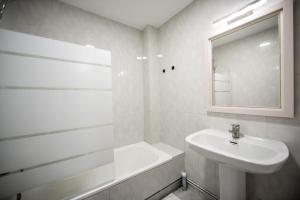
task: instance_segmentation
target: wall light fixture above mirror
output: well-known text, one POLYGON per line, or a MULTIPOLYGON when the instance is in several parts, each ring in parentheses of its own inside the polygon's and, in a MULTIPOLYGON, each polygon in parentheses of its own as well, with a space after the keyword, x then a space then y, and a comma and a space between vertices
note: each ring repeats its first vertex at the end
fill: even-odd
POLYGON ((210 57, 209 74, 210 79, 209 94, 209 112, 216 112, 243 114, 294 118, 294 96, 293 29, 293 0, 285 0, 276 4, 270 5, 242 20, 232 24, 218 32, 209 38, 209 53, 210 57))

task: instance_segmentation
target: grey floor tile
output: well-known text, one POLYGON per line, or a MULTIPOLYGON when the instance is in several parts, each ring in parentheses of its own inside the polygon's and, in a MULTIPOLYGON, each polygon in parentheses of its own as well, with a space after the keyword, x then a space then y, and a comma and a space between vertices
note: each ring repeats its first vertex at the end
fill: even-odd
POLYGON ((162 199, 165 200, 180 200, 177 196, 172 193, 170 194, 164 198, 162 199))
POLYGON ((167 196, 161 200, 213 200, 213 199, 207 196, 201 192, 200 192, 194 188, 190 186, 187 191, 184 191, 180 188, 167 196))

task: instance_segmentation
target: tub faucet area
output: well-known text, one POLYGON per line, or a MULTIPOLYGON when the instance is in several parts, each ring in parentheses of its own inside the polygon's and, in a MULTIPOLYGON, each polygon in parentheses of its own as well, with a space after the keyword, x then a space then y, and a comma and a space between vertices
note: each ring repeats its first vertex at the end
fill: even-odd
POLYGON ((234 124, 230 125, 233 127, 231 127, 232 129, 228 131, 232 134, 232 136, 233 139, 237 139, 240 138, 240 125, 238 124, 234 124))

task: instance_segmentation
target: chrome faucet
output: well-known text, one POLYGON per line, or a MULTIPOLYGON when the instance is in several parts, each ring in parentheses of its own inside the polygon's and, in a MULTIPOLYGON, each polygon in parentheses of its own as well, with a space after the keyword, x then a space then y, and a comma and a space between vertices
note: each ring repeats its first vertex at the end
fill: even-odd
POLYGON ((232 133, 232 138, 235 139, 240 138, 240 125, 238 124, 232 124, 232 130, 229 130, 230 133, 232 133))

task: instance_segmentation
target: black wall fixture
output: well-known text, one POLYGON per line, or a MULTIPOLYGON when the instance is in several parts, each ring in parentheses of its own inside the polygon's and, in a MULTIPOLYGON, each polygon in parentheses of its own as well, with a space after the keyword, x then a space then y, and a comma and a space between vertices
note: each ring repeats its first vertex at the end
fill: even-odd
MULTIPOLYGON (((175 66, 173 64, 171 67, 171 70, 175 70, 175 66)), ((166 73, 166 69, 162 69, 162 73, 166 73)))

